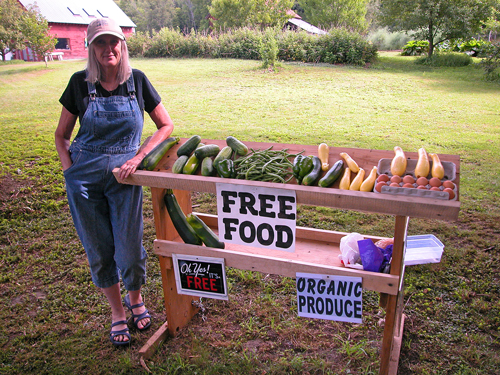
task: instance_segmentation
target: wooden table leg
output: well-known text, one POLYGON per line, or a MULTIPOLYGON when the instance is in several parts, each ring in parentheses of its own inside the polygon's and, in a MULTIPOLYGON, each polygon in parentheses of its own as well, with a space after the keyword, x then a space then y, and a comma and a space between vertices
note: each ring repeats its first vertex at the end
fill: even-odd
POLYGON ((385 304, 386 315, 385 319, 384 330, 381 353, 381 361, 379 374, 384 375, 397 373, 397 364, 399 360, 400 340, 399 346, 395 344, 402 336, 402 326, 404 319, 402 315, 403 281, 404 275, 404 255, 406 235, 409 217, 396 216, 393 252, 390 275, 399 275, 401 280, 398 295, 389 295, 380 300, 385 304), (391 357, 393 363, 395 358, 397 359, 396 364, 391 366, 391 357), (393 352, 397 348, 397 353, 393 352))

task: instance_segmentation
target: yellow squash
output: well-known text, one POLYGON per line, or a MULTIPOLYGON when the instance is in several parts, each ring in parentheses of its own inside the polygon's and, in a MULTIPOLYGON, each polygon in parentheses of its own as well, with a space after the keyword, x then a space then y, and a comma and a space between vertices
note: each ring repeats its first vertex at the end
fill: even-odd
POLYGON ((325 143, 321 143, 318 147, 318 156, 321 161, 321 168, 324 172, 329 170, 329 148, 327 144, 325 143))
POLYGON ((351 172, 349 167, 345 167, 343 175, 340 181, 339 188, 343 190, 349 190, 350 184, 350 180, 351 172))
POLYGON ((377 170, 378 170, 377 166, 374 166, 367 177, 363 182, 360 187, 360 191, 365 192, 369 192, 373 190, 377 176, 377 170))
POLYGON ((432 177, 437 177, 435 178, 443 179, 445 174, 443 166, 438 155, 434 153, 429 153, 429 157, 430 156, 432 160, 432 164, 431 173, 432 177))
POLYGON ((365 175, 365 171, 363 168, 359 168, 359 170, 357 174, 350 184, 349 190, 358 191, 359 191, 365 175))
POLYGON ((430 170, 430 166, 427 154, 424 148, 420 148, 418 151, 418 159, 415 170, 415 176, 416 178, 423 177, 427 177, 428 175, 430 170))
POLYGON ((340 155, 345 161, 347 166, 352 172, 357 173, 358 173, 359 169, 359 167, 357 163, 346 153, 345 152, 341 152, 340 155))
POLYGON ((402 176, 405 174, 407 165, 407 160, 405 156, 404 152, 401 147, 395 145, 394 149, 395 155, 391 163, 391 165, 390 170, 392 175, 395 175, 402 176))

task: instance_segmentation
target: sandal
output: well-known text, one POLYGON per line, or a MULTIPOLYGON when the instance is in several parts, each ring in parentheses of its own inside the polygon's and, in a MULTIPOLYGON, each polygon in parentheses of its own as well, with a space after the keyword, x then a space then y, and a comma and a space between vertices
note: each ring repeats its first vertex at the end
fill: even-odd
POLYGON ((112 327, 123 324, 127 324, 127 320, 121 320, 123 321, 118 321, 111 324, 110 339, 110 340, 113 344, 115 347, 127 345, 130 345, 131 341, 131 337, 128 328, 116 331, 113 331, 112 327), (128 341, 116 341, 114 337, 122 335, 128 337, 128 341))
POLYGON ((135 309, 144 306, 144 303, 142 302, 138 304, 131 306, 130 299, 129 295, 127 294, 124 298, 124 302, 125 306, 129 309, 132 314, 132 320, 134 325, 137 330, 142 331, 147 330, 151 325, 151 317, 147 309, 142 313, 138 314, 133 314, 133 309, 135 309), (143 328, 139 328, 137 323, 141 320, 147 318, 149 318, 149 322, 143 328))

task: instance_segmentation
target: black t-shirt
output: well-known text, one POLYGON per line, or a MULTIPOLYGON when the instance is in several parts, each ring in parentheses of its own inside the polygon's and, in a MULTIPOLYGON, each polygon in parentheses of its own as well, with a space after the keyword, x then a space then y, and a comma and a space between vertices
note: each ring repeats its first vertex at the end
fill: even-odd
MULTIPOLYGON (((85 80, 86 75, 85 71, 80 71, 73 74, 68 84, 59 101, 70 113, 79 116, 80 123, 88 105, 89 98, 87 82, 85 80)), ((155 109, 157 105, 161 102, 161 98, 151 83, 142 71, 136 69, 132 69, 136 93, 137 101, 144 117, 144 110, 149 113, 155 109)), ((128 96, 127 83, 123 83, 110 93, 103 88, 99 83, 96 83, 96 97, 108 97, 113 95, 128 96)))

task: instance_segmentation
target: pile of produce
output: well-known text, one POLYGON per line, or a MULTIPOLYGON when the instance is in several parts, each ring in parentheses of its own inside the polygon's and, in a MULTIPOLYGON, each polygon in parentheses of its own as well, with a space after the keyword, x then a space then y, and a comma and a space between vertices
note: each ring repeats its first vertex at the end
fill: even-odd
MULTIPOLYGON (((297 184, 308 186, 331 187, 339 179, 338 189, 365 192, 390 192, 381 188, 385 186, 443 191, 449 194, 450 200, 456 197, 456 186, 449 178, 445 178, 445 171, 438 155, 434 153, 427 153, 423 147, 418 150, 418 161, 410 160, 414 165, 410 168, 403 149, 398 146, 394 147, 394 156, 390 161, 390 170, 382 172, 374 165, 369 172, 358 166, 357 162, 346 152, 339 152, 340 158, 330 166, 330 150, 326 143, 319 144, 316 155, 304 155, 304 151, 297 153, 290 153, 288 149, 276 150, 271 147, 264 149, 250 149, 242 142, 232 136, 226 137, 226 146, 222 148, 215 144, 202 144, 200 135, 195 135, 185 141, 177 150, 177 158, 172 167, 172 172, 178 174, 200 174, 204 176, 210 176, 279 183, 290 183, 294 178, 297 184)), ((178 143, 179 138, 170 137, 145 158, 142 169, 152 170, 156 164, 174 144, 178 143)))

